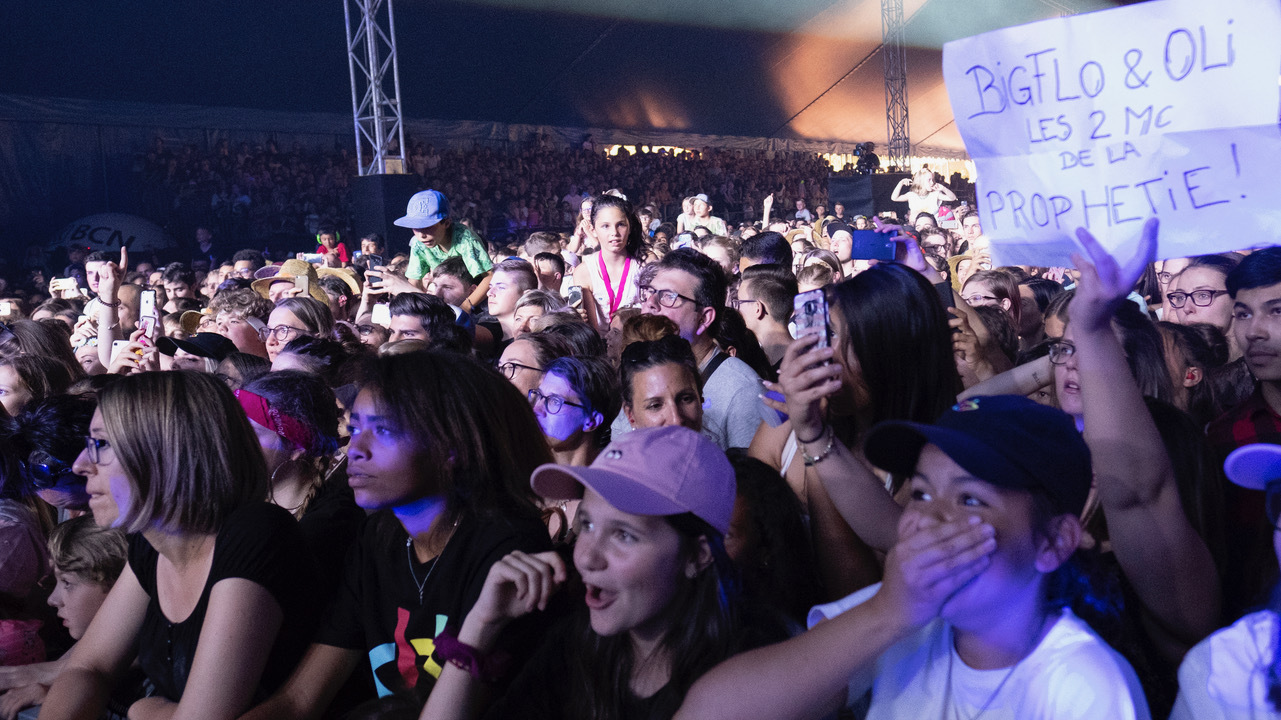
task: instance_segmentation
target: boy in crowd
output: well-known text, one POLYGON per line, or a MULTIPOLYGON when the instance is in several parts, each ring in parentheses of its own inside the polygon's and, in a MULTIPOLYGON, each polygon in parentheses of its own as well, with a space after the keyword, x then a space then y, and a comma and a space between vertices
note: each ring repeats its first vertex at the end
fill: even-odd
POLYGON ((451 221, 449 201, 437 190, 427 190, 415 194, 409 201, 406 215, 393 222, 398 226, 413 229, 414 236, 410 243, 410 261, 405 275, 416 288, 425 289, 423 279, 438 265, 449 257, 458 257, 462 259, 469 273, 476 279, 477 287, 459 306, 468 313, 484 298, 489 288, 491 270, 493 266, 483 241, 465 225, 451 221))
POLYGON ((742 242, 740 250, 739 271, 743 271, 750 267, 760 264, 774 264, 788 269, 792 266, 793 252, 785 236, 776 232, 768 231, 756 234, 742 242))
POLYGON ((738 293, 738 308, 749 331, 753 333, 769 361, 772 373, 771 381, 776 381, 783 355, 793 339, 787 325, 793 309, 793 300, 798 291, 797 280, 787 266, 772 264, 757 264, 743 270, 738 293))

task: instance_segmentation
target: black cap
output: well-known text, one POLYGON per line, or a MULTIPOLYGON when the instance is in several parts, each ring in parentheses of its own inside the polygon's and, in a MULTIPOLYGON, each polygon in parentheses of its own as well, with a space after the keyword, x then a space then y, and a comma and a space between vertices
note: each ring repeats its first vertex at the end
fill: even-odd
POLYGON ((1043 491, 1051 497, 1058 513, 1079 515, 1084 508, 1093 481, 1090 452, 1072 417, 1058 409, 1039 404, 1022 396, 1006 395, 973 398, 962 401, 944 413, 934 425, 896 421, 878 424, 868 434, 865 445, 866 456, 875 466, 899 475, 913 475, 922 447, 932 443, 959 465, 978 479, 1003 488, 1043 491))
POLYGON ((157 350, 166 355, 173 356, 179 348, 190 354, 220 361, 232 352, 236 352, 237 348, 231 340, 217 333, 197 333, 184 340, 163 337, 156 341, 157 350))

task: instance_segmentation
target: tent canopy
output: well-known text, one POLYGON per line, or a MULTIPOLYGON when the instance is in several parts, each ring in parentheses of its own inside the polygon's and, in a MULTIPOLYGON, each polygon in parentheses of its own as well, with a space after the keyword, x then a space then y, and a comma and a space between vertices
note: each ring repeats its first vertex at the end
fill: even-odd
MULTIPOLYGON (((403 106, 407 118, 666 131, 765 138, 886 143, 880 0, 655 0, 643 4, 628 0, 395 0, 403 106)), ((218 3, 180 3, 144 0, 127 3, 96 3, 79 0, 9 0, 0 10, 8 41, 0 49, 0 94, 243 108, 290 112, 351 113, 351 93, 346 55, 342 0, 228 0, 218 3)), ((963 152, 941 77, 941 43, 989 29, 1112 5, 1108 0, 906 0, 911 141, 919 154, 963 152)))

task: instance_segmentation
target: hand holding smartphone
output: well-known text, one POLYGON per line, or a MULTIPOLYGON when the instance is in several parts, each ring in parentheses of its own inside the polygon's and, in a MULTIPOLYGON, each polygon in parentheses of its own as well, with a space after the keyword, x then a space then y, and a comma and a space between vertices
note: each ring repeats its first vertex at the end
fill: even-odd
POLYGON ((830 325, 829 310, 823 288, 819 288, 795 295, 794 306, 793 323, 795 328, 794 337, 799 338, 807 334, 817 335, 818 339, 815 348, 825 348, 830 346, 830 325))

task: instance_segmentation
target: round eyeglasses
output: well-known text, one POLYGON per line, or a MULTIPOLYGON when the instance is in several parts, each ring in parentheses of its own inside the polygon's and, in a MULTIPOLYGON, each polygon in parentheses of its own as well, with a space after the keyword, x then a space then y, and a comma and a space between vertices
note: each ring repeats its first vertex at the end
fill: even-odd
POLYGON ((546 410, 549 414, 556 414, 560 412, 564 405, 570 405, 585 410, 586 406, 579 403, 572 402, 558 395, 553 394, 549 395, 543 394, 537 389, 532 389, 527 393, 532 406, 536 406, 541 399, 544 403, 546 410))

